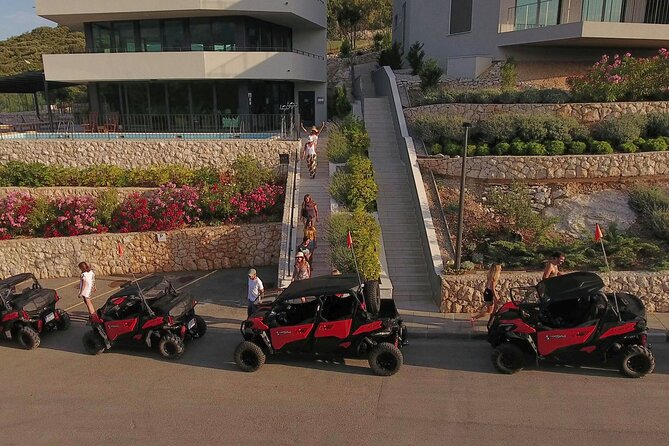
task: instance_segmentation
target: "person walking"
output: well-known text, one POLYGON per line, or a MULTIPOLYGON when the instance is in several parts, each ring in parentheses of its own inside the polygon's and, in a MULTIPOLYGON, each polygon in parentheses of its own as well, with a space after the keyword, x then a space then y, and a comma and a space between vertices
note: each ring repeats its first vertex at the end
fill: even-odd
POLYGON ((498 303, 497 286, 499 278, 501 274, 501 264, 493 264, 489 269, 487 275, 486 283, 483 295, 483 305, 477 314, 473 315, 470 319, 471 326, 474 326, 475 321, 486 315, 490 315, 497 307, 498 303))
POLYGON ((91 300, 92 293, 96 290, 95 285, 95 275, 88 263, 83 261, 78 264, 78 266, 81 271, 79 289, 79 298, 83 299, 89 313, 89 317, 97 313, 96 312, 91 300))
POLYGON ((313 220, 308 220, 305 227, 304 232, 304 236, 309 238, 311 243, 309 248, 311 252, 310 266, 313 268, 314 257, 315 249, 317 249, 317 231, 314 225, 313 220))
POLYGON ((322 122, 321 128, 319 130, 316 126, 312 126, 311 130, 309 131, 305 128, 304 124, 302 121, 301 126, 301 127, 304 132, 308 134, 308 142, 313 142, 315 147, 317 146, 318 139, 321 133, 325 127, 325 122, 322 122))
POLYGON ((303 201, 301 213, 302 219, 305 226, 309 226, 309 221, 314 221, 317 223, 319 222, 318 213, 318 208, 317 204, 313 199, 310 194, 306 194, 303 201))
POLYGON ((310 141, 305 144, 304 149, 302 155, 302 159, 305 159, 308 167, 310 177, 313 179, 316 177, 317 164, 316 142, 310 141))
POLYGON ((249 316, 255 312, 258 304, 262 302, 262 297, 264 293, 264 288, 263 284, 261 280, 257 275, 256 269, 252 268, 248 270, 247 312, 247 316, 249 316))
POLYGON ((558 251, 552 254, 552 258, 545 262, 545 267, 543 273, 542 279, 559 276, 563 273, 558 269, 564 262, 566 257, 564 253, 558 251))
POLYGON ((311 268, 313 269, 312 261, 313 257, 312 243, 310 239, 305 235, 301 244, 297 246, 296 250, 301 253, 305 255, 305 260, 309 263, 311 268))
POLYGON ((297 252, 296 257, 292 278, 291 282, 308 279, 311 277, 311 269, 309 263, 305 259, 305 255, 301 252, 297 252))

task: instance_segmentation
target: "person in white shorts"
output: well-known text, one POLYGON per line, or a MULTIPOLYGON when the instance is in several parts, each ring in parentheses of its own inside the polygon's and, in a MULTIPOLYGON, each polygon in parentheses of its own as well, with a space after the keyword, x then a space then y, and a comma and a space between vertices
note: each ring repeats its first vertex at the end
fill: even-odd
POLYGON ((85 262, 81 262, 77 265, 81 271, 79 290, 79 297, 82 298, 87 308, 90 316, 96 313, 91 301, 91 296, 95 289, 95 275, 88 264, 85 262))

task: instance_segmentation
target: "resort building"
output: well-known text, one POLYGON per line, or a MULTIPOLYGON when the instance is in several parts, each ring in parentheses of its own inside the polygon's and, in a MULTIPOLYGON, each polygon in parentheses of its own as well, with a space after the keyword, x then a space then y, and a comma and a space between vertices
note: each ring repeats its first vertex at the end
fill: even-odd
POLYGON ((326 120, 326 6, 324 0, 114 0, 36 0, 37 15, 85 33, 87 51, 83 54, 43 55, 46 80, 84 84, 88 86, 91 114, 116 115, 127 131, 182 129, 196 131, 215 131, 222 125, 235 129, 251 118, 252 123, 268 122, 295 109, 306 125, 326 120))
POLYGON ((652 52, 669 44, 669 1, 665 0, 394 0, 393 21, 393 40, 400 43, 406 53, 414 41, 423 42, 427 57, 434 57, 446 70, 450 78, 474 78, 487 69, 493 61, 514 57, 517 62, 553 63, 558 70, 571 68, 563 62, 587 61, 591 64, 604 53, 632 51, 636 55, 652 52))

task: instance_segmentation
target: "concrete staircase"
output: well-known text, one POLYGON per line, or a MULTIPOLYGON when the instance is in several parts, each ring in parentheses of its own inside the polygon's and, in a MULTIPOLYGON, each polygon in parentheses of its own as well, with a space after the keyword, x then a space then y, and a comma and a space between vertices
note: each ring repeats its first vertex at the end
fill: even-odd
POLYGON ((400 310, 409 311, 436 311, 437 307, 433 300, 428 274, 428 265, 423 253, 418 227, 420 223, 414 209, 415 204, 410 189, 407 167, 401 161, 388 99, 384 97, 376 98, 371 96, 374 92, 366 89, 364 103, 364 119, 371 143, 369 154, 374 166, 375 176, 379 189, 377 202, 384 246, 388 265, 388 272, 393 285, 393 295, 400 310))

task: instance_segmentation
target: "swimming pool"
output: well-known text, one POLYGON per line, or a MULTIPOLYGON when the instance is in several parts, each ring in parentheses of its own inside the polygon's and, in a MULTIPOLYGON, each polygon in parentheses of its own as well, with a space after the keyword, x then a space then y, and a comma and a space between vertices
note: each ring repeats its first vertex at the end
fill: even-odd
POLYGON ((106 140, 126 139, 133 140, 172 140, 176 139, 191 140, 210 140, 233 139, 265 139, 278 138, 281 134, 272 132, 258 133, 125 133, 121 132, 107 133, 85 133, 81 132, 69 133, 31 132, 24 133, 0 133, 0 140, 42 140, 65 139, 106 140))

